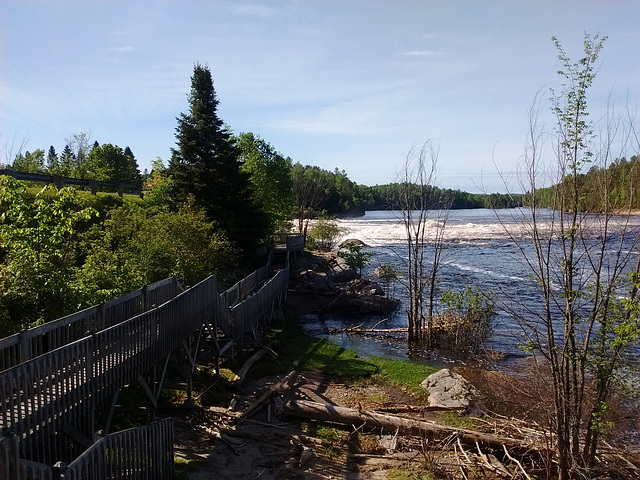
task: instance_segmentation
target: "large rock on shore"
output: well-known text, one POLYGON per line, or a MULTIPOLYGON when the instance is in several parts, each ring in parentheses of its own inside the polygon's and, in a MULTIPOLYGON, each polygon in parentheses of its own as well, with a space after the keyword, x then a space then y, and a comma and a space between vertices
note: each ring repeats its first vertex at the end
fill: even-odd
POLYGON ((447 408, 459 409, 467 411, 471 409, 477 396, 477 392, 474 386, 463 377, 449 369, 444 368, 431 375, 421 383, 422 387, 429 391, 429 405, 447 408))

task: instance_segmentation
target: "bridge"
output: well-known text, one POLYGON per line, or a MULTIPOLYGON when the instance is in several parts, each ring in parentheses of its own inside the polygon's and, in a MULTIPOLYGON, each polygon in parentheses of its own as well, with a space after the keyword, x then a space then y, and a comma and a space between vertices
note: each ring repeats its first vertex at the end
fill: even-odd
POLYGON ((153 417, 165 380, 170 360, 182 362, 186 378, 188 403, 191 399, 191 375, 194 371, 201 341, 212 342, 217 355, 242 345, 246 338, 256 341, 272 320, 277 308, 285 303, 289 276, 289 253, 304 249, 304 236, 286 235, 279 239, 282 243, 273 249, 267 264, 220 294, 214 275, 185 290, 173 277, 68 316, 0 340, 0 426, 0 478, 23 480, 132 478, 171 479, 173 475, 173 426, 170 418, 112 434, 110 430, 119 393, 126 386, 135 382, 140 386, 153 417))

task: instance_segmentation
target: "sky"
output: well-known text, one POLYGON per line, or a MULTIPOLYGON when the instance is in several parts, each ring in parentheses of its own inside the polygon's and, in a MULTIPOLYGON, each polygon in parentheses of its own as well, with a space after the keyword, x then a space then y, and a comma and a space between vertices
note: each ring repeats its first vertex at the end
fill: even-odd
POLYGON ((136 0, 1 0, 0 15, 0 162, 6 163, 19 152, 54 147, 59 154, 74 133, 87 132, 92 141, 130 147, 143 171, 158 157, 167 163, 175 146, 176 117, 189 109, 187 100, 194 63, 209 65, 219 103, 219 116, 235 134, 254 132, 291 160, 329 170, 345 170, 351 180, 367 186, 397 181, 409 152, 431 141, 438 154, 437 185, 472 192, 518 191, 512 183, 524 152, 530 106, 538 93, 545 102, 552 87, 559 91, 561 64, 551 37, 556 36, 572 60, 580 59, 585 32, 608 36, 599 59, 596 81, 588 96, 593 121, 599 122, 608 104, 636 115, 640 98, 640 0, 305 0, 257 1, 181 0, 148 1, 136 0))

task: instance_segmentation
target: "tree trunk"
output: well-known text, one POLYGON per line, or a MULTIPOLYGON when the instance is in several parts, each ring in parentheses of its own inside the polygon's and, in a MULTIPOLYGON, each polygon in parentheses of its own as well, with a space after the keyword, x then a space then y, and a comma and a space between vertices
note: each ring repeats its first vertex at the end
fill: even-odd
POLYGON ((288 401, 284 406, 284 413, 300 417, 349 425, 359 426, 363 425, 367 428, 380 429, 385 429, 391 432, 399 432, 403 434, 422 435, 435 439, 444 439, 450 436, 457 436, 461 442, 472 447, 476 447, 476 442, 486 447, 502 450, 504 445, 511 450, 523 455, 538 452, 537 448, 526 442, 510 438, 464 429, 460 429, 392 415, 381 414, 373 412, 301 400, 288 401))

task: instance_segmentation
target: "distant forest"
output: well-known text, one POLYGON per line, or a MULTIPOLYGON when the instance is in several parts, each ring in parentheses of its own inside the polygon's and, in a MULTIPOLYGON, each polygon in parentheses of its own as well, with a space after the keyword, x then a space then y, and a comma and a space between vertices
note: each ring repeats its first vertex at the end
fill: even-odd
MULTIPOLYGON (((399 184, 393 183, 372 186, 360 185, 349 179, 346 171, 336 168, 332 171, 292 162, 288 156, 285 161, 290 170, 294 197, 306 207, 298 213, 308 217, 322 212, 330 216, 352 216, 361 215, 368 210, 382 210, 402 208, 398 198, 399 184)), ((145 185, 153 177, 154 171, 141 174, 136 160, 130 149, 107 144, 101 146, 96 142, 88 149, 86 139, 76 135, 76 152, 67 145, 59 158, 51 146, 46 157, 43 149, 16 155, 12 169, 33 173, 45 173, 98 180, 110 180, 145 185)), ((615 161, 605 169, 594 166, 586 174, 581 174, 575 179, 580 185, 581 196, 578 200, 581 211, 602 212, 603 206, 593 202, 602 196, 596 193, 605 188, 609 191, 608 201, 616 208, 640 209, 640 199, 635 190, 640 183, 640 168, 638 156, 632 156, 629 160, 622 158, 615 161)), ((480 194, 470 193, 455 189, 445 189, 430 185, 427 190, 433 208, 469 209, 480 208, 513 208, 530 204, 530 194, 506 194, 502 193, 480 194)), ((537 206, 554 208, 554 192, 569 185, 574 179, 569 175, 560 184, 536 190, 537 206)), ((242 135, 236 139, 242 141, 242 135)))
POLYGON ((638 190, 640 186, 640 161, 638 156, 634 155, 629 160, 625 158, 617 159, 606 168, 594 166, 586 173, 580 174, 575 177, 567 176, 558 184, 551 187, 536 190, 536 201, 539 207, 555 208, 556 193, 561 189, 568 191, 571 184, 576 181, 581 195, 577 200, 580 211, 597 213, 605 210, 605 206, 599 202, 605 197, 609 203, 608 210, 617 209, 622 210, 627 209, 640 210, 640 198, 638 190), (602 195, 606 191, 608 195, 602 195))

